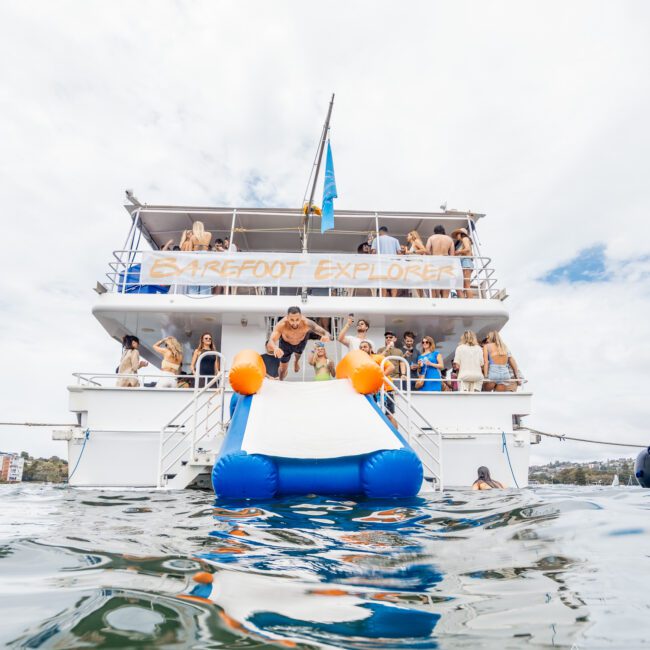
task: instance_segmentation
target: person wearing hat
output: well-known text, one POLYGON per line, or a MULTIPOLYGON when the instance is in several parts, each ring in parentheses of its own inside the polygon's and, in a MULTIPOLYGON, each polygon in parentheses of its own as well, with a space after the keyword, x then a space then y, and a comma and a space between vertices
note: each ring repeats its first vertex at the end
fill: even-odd
POLYGON ((472 272, 474 268, 473 259, 472 241, 466 228, 459 228, 453 231, 451 235, 455 243, 455 247, 454 255, 462 257, 461 261, 461 265, 463 272, 463 290, 458 290, 458 298, 474 298, 472 290, 470 289, 472 272))

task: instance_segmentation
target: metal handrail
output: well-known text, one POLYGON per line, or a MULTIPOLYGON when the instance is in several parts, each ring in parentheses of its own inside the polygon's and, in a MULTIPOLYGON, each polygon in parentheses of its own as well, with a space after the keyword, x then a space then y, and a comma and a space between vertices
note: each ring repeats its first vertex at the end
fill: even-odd
POLYGON ((385 402, 386 388, 386 382, 392 389, 393 397, 396 407, 407 416, 407 435, 409 444, 415 443, 421 450, 425 452, 437 467, 437 471, 431 465, 421 459, 426 468, 438 481, 440 490, 443 489, 442 439, 440 433, 412 403, 410 365, 404 358, 396 355, 388 355, 382 359, 380 366, 384 379, 380 391, 382 406, 385 402), (384 374, 386 363, 394 361, 406 366, 406 392, 396 386, 392 379, 384 374), (418 438, 411 435, 414 428, 419 432, 418 436, 424 433, 424 429, 413 420, 412 413, 416 415, 428 428, 438 436, 438 441, 433 441, 437 449, 438 454, 437 458, 431 450, 427 449, 418 438), (396 395, 400 396, 406 403, 406 412, 397 404, 396 395))
MULTIPOLYGON (((107 386, 94 380, 99 379, 109 379, 113 380, 123 378, 133 379, 134 378, 139 380, 146 379, 169 379, 169 374, 153 373, 144 374, 140 373, 135 374, 131 373, 87 373, 75 372, 71 375, 76 378, 79 385, 85 382, 103 388, 120 388, 149 390, 149 388, 142 385, 131 387, 118 387, 114 385, 107 386)), ((194 379, 195 375, 182 374, 174 376, 178 379, 194 379)), ((187 388, 177 387, 180 390, 188 390, 187 388)))
MULTIPOLYGON (((160 430, 159 464, 158 487, 162 487, 163 477, 175 463, 179 461, 188 451, 193 452, 196 443, 205 437, 208 433, 207 429, 198 439, 195 435, 195 430, 192 428, 192 437, 189 444, 184 447, 179 455, 165 465, 164 463, 175 450, 183 443, 187 441, 187 430, 181 432, 179 428, 167 431, 175 426, 173 423, 175 419, 183 413, 191 406, 197 406, 199 398, 207 393, 209 386, 206 386, 193 396, 191 400, 160 430), (165 446, 178 432, 182 435, 171 448, 165 450, 165 446)), ((194 417, 193 411, 183 422, 180 428, 184 428, 188 420, 194 417)), ((215 377, 215 381, 219 379, 219 377, 215 377)), ((190 453, 191 457, 195 454, 190 453)), ((210 395, 207 401, 211 399, 210 395)))
POLYGON ((169 420, 160 430, 158 473, 157 483, 158 487, 162 487, 164 479, 171 468, 175 465, 185 456, 196 459, 197 444, 210 433, 214 427, 210 427, 208 423, 211 416, 221 410, 220 428, 223 432, 225 405, 225 385, 227 373, 224 357, 220 352, 209 350, 202 353, 198 358, 195 365, 194 382, 194 389, 191 399, 178 411, 169 420), (220 360, 220 371, 215 375, 200 375, 200 369, 201 361, 212 356, 220 360), (181 431, 191 419, 191 436, 188 443, 187 430, 181 431), (180 432, 182 436, 168 449, 168 443, 180 432), (220 393, 220 404, 212 408, 212 401, 220 393), (199 387, 201 377, 210 377, 203 387, 199 387), (172 458, 169 457, 183 444, 181 451, 172 458), (199 418, 199 409, 205 409, 205 413, 199 418), (202 433, 198 436, 198 428, 205 426, 202 433), (181 416, 190 411, 186 416, 179 424, 181 416), (201 398, 207 395, 207 399, 200 403, 201 398))

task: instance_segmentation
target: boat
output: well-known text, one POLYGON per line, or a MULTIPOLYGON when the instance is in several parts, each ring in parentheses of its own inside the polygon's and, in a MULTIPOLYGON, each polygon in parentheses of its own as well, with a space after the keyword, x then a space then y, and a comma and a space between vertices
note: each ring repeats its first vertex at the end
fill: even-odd
MULTIPOLYGON (((70 486, 188 488, 213 486, 212 473, 232 423, 230 406, 234 393, 229 378, 235 356, 245 349, 262 353, 271 332, 290 307, 298 305, 303 315, 327 326, 333 340, 324 344, 330 359, 340 365, 348 351, 336 340, 351 314, 370 322, 367 337, 382 342, 385 330, 395 331, 400 341, 405 331, 432 336, 448 368, 461 334, 469 328, 481 338, 507 324, 506 291, 498 279, 493 261, 482 249, 478 235, 486 215, 477 212, 442 209, 434 212, 337 210, 335 229, 322 233, 318 214, 299 209, 142 204, 129 190, 125 207, 128 216, 125 243, 114 251, 104 278, 98 280, 92 314, 116 344, 116 356, 119 360, 119 343, 125 335, 139 336, 141 357, 151 364, 140 371, 136 387, 116 387, 119 376, 107 368, 76 371, 68 388, 70 409, 77 417, 77 426, 55 431, 53 438, 67 442, 70 486), (443 225, 448 233, 463 227, 474 236, 472 299, 458 299, 459 260, 425 255, 357 255, 358 244, 377 237, 383 225, 402 242, 411 229, 429 236, 436 225, 443 225), (164 249, 169 240, 179 242, 184 231, 200 221, 213 238, 227 238, 239 249, 222 252, 182 252, 164 249), (171 334, 183 345, 185 363, 174 387, 160 387, 160 359, 152 347, 160 339, 171 334), (207 381, 190 375, 187 363, 202 332, 212 333, 221 370, 207 381), (399 288, 399 295, 381 295, 386 286, 399 288), (441 285, 449 292, 442 298, 441 285)), ((479 465, 489 466, 492 475, 511 487, 527 486, 531 434, 521 426, 521 418, 530 412, 532 396, 522 379, 515 392, 414 391, 415 376, 379 391, 393 390, 398 435, 421 462, 425 488, 470 487, 479 465)), ((315 422, 326 413, 333 430, 344 428, 356 416, 339 409, 331 387, 324 387, 322 400, 300 393, 300 388, 328 382, 313 382, 313 369, 303 360, 298 372, 290 365, 285 381, 276 386, 264 379, 270 390, 283 391, 284 411, 304 424, 293 436, 298 442, 309 430, 320 430, 315 422)), ((345 408, 370 408, 366 401, 349 398, 345 408)), ((250 399, 263 403, 264 387, 250 399)))
POLYGON ((68 443, 69 485, 79 486, 183 488, 212 486, 218 498, 264 499, 295 494, 350 495, 374 498, 411 497, 424 490, 472 486, 478 466, 487 465, 503 482, 527 486, 531 433, 521 426, 521 418, 529 413, 531 398, 519 377, 505 378, 504 392, 458 392, 458 383, 422 369, 422 363, 450 366, 460 335, 470 329, 480 338, 503 327, 508 319, 505 289, 499 285, 491 259, 482 253, 476 224, 485 214, 441 208, 441 212, 337 210, 334 219, 333 200, 337 195, 328 133, 334 98, 332 94, 318 149, 310 196, 301 209, 199 207, 143 204, 127 189, 130 228, 122 248, 114 251, 105 278, 97 282, 93 314, 111 337, 125 343, 117 374, 78 372, 68 390, 78 425, 52 434, 68 443), (400 245, 413 230, 428 235, 441 230, 470 237, 474 247, 438 254, 410 254, 400 245), (313 201, 325 149, 327 153, 322 210, 313 201), (414 346, 415 332, 424 337, 421 344, 438 353, 424 361, 414 346), (395 345, 396 333, 409 338, 408 359, 395 345), (139 374, 131 361, 161 368, 139 374), (188 375, 181 359, 193 358, 188 375), (134 344, 140 348, 135 356, 126 349, 134 344), (356 323, 358 337, 346 333, 356 323), (385 349, 373 342, 386 340, 385 349))
POLYGON ((618 474, 615 474, 612 481, 611 486, 619 486, 620 484, 620 482, 618 474))

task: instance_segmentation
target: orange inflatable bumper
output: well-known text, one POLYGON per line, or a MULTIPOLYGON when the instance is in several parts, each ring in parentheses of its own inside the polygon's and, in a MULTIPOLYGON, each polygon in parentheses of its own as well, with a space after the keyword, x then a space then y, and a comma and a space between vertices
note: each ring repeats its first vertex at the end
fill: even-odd
POLYGON ((266 369, 262 358, 260 354, 253 350, 245 349, 236 354, 229 374, 230 384, 234 391, 243 395, 251 395, 258 392, 266 375, 266 369))
POLYGON ((349 378, 356 391, 362 394, 372 394, 378 392, 381 388, 383 381, 383 374, 378 364, 367 354, 360 350, 354 350, 345 355, 336 367, 336 376, 338 379, 345 378, 349 378))

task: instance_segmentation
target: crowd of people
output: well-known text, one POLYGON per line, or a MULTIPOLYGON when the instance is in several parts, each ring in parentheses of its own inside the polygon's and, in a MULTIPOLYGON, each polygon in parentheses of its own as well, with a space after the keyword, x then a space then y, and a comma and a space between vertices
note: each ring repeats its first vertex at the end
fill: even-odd
MULTIPOLYGON (((467 330, 463 333, 448 368, 433 338, 425 334, 418 344, 413 331, 404 331, 400 345, 396 332, 386 330, 381 346, 368 337, 371 322, 366 318, 356 318, 350 313, 336 340, 349 350, 361 350, 382 366, 384 373, 394 385, 402 390, 433 392, 449 391, 454 392, 515 392, 522 380, 517 363, 497 331, 490 331, 480 343, 474 331, 467 330)), ((302 357, 310 341, 314 344, 307 352, 307 364, 313 368, 314 378, 317 382, 335 378, 335 362, 329 358, 325 344, 333 339, 326 327, 328 319, 322 324, 304 316, 299 307, 293 305, 277 324, 265 344, 262 355, 268 379, 285 380, 293 358, 293 372, 300 373, 302 357)), ((201 356, 205 351, 216 351, 213 335, 207 332, 201 335, 193 352, 187 376, 183 371, 183 347, 175 337, 169 335, 153 344, 153 350, 161 356, 160 372, 156 380, 156 387, 167 388, 192 385, 191 376, 198 374, 200 387, 220 372, 218 355, 201 356)), ((128 387, 139 386, 137 371, 148 364, 139 357, 139 339, 134 336, 125 336, 123 340, 123 353, 117 371, 120 375, 118 386, 128 387)), ((387 404, 387 412, 394 413, 394 405, 387 404)))
MULTIPOLYGON (((212 334, 206 332, 201 335, 193 352, 188 372, 183 368, 184 358, 183 348, 180 342, 173 336, 167 336, 153 344, 152 349, 161 356, 160 371, 154 371, 149 378, 150 382, 144 381, 144 387, 171 388, 189 388, 194 386, 194 377, 198 374, 199 387, 203 387, 208 382, 219 374, 219 357, 215 355, 201 356, 206 351, 217 351, 212 334)), ((122 338, 122 356, 116 371, 119 375, 117 382, 117 387, 140 387, 140 381, 137 375, 138 370, 150 364, 145 360, 141 360, 139 352, 140 342, 137 336, 127 335, 122 338)))
POLYGON ((206 231, 203 222, 196 220, 193 224, 192 229, 184 230, 181 235, 179 243, 175 244, 173 239, 168 240, 162 247, 161 250, 165 251, 169 250, 187 252, 207 251, 220 252, 231 251, 235 252, 239 250, 234 243, 231 243, 229 237, 222 238, 217 238, 212 242, 212 233, 206 231))
MULTIPOLYGON (((466 228, 457 228, 448 235, 443 225, 436 225, 426 243, 415 229, 406 235, 406 243, 402 245, 398 239, 388 234, 388 227, 381 226, 376 234, 370 233, 368 240, 358 245, 356 252, 360 254, 413 255, 459 256, 463 273, 463 289, 457 289, 454 294, 457 298, 474 298, 474 292, 471 288, 471 278, 474 267, 472 239, 466 228)), ((206 231, 203 222, 195 221, 191 229, 183 231, 178 245, 171 239, 162 246, 162 251, 205 252, 239 252, 238 248, 228 237, 212 239, 212 233, 206 231)), ((425 289, 399 290, 395 288, 381 289, 383 296, 396 297, 400 295, 410 295, 414 297, 425 297, 425 289)), ((451 293, 450 289, 440 289, 431 291, 431 297, 449 298, 451 293)), ((371 295, 374 290, 366 289, 356 289, 352 291, 356 296, 371 295)), ((222 293, 222 287, 212 287, 212 294, 222 293)))
MULTIPOLYGON (((443 356, 437 349, 433 337, 426 335, 416 345, 416 334, 410 330, 403 333, 400 347, 397 335, 391 331, 385 331, 383 345, 378 345, 368 337, 370 322, 365 318, 354 319, 354 315, 350 313, 336 340, 350 350, 361 350, 369 354, 380 365, 386 357, 397 357, 396 361, 385 364, 386 374, 396 385, 405 388, 404 382, 410 378, 412 390, 421 391, 498 392, 515 391, 522 380, 515 360, 497 331, 490 331, 480 344, 475 333, 468 330, 464 332, 455 351, 451 366, 446 369, 443 356)), ((265 346, 263 357, 267 366, 267 377, 285 380, 292 357, 294 372, 299 372, 301 359, 310 338, 315 338, 313 348, 308 351, 307 363, 312 366, 319 381, 334 378, 334 364, 329 358, 324 344, 331 340, 330 334, 322 325, 304 316, 298 306, 289 308, 287 315, 278 322, 265 346)))
MULTIPOLYGON (((419 233, 415 230, 409 232, 406 237, 406 244, 401 244, 397 238, 390 235, 387 226, 379 227, 378 235, 368 242, 358 245, 357 252, 361 254, 418 255, 453 256, 461 257, 461 265, 463 272, 463 289, 456 290, 456 298, 474 298, 474 293, 471 287, 471 278, 474 267, 474 260, 473 241, 467 229, 461 227, 452 231, 451 235, 447 234, 443 225, 436 225, 433 230, 433 234, 428 238, 425 244, 419 233)), ((441 289, 432 291, 432 297, 450 298, 450 290, 441 289)), ((397 288, 382 289, 382 295, 386 296, 397 297, 399 292, 397 288)), ((412 289, 412 294, 416 297, 424 297, 424 289, 412 289)))

